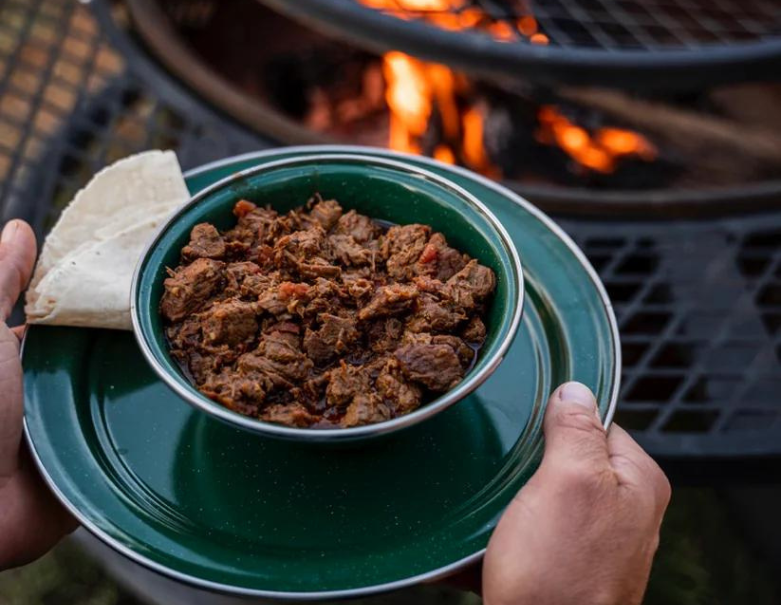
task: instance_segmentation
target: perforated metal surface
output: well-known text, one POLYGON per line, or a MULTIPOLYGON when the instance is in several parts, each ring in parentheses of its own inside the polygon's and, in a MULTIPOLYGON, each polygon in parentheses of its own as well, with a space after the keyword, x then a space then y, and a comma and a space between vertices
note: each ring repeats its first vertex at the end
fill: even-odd
POLYGON ((652 450, 678 455, 757 454, 781 450, 781 401, 778 396, 781 383, 781 217, 775 215, 738 220, 699 223, 631 224, 598 225, 564 222, 599 271, 614 304, 621 334, 624 365, 619 422, 642 435, 643 443, 652 450))
POLYGON ((682 87, 759 76, 778 77, 775 59, 781 56, 781 5, 771 0, 426 0, 299 0, 259 0, 310 24, 377 50, 395 49, 479 72, 547 81, 581 82, 650 87, 682 87), (523 66, 524 72, 512 71, 523 66))
MULTIPOLYGON (((413 0, 388 0, 389 7, 381 12, 395 17, 427 20, 447 30, 460 22, 451 16, 461 17, 464 23, 478 21, 474 27, 501 41, 531 44, 533 32, 545 33, 549 45, 568 47, 590 47, 610 50, 637 49, 657 50, 694 47, 715 43, 729 44, 772 37, 781 34, 781 7, 776 3, 766 0, 739 1, 735 0, 708 1, 700 0, 548 0, 504 2, 493 0, 440 0, 420 3, 413 0), (532 16, 537 22, 536 28, 522 19, 532 16), (508 27, 492 27, 497 23, 504 23, 508 27), (469 17, 478 10, 482 17, 469 17)), ((359 5, 376 4, 376 0, 351 0, 359 5)))
MULTIPOLYGON (((560 221, 586 252, 601 275, 614 302, 622 333, 625 373, 618 422, 630 428, 643 445, 658 457, 731 457, 781 455, 781 271, 781 213, 735 219, 681 222, 560 221)), ((264 147, 265 143, 192 99, 185 91, 162 82, 140 83, 102 36, 88 9, 72 0, 6 0, 0 4, 0 178, 0 205, 5 220, 15 215, 27 218, 42 232, 59 210, 99 167, 129 153, 152 147, 174 147, 185 169, 226 156, 264 147)))

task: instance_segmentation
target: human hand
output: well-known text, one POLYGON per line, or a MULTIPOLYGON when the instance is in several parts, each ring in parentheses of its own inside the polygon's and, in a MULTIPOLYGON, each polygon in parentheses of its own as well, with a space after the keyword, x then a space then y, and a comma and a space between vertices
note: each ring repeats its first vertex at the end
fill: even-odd
POLYGON ((23 221, 11 221, 5 227, 0 238, 0 338, 0 570, 26 563, 42 555, 53 546, 67 533, 75 529, 75 522, 58 503, 43 483, 22 440, 23 403, 22 384, 22 368, 19 353, 19 341, 23 328, 10 329, 6 323, 18 298, 30 279, 36 256, 36 240, 31 228, 23 221))
POLYGON ((544 428, 546 441, 544 458, 538 471, 507 508, 490 541, 483 565, 483 595, 485 605, 640 605, 645 591, 653 558, 658 545, 660 525, 671 494, 669 482, 659 467, 624 430, 614 424, 607 435, 598 417, 595 398, 586 387, 578 383, 567 383, 555 391, 549 401, 544 428))

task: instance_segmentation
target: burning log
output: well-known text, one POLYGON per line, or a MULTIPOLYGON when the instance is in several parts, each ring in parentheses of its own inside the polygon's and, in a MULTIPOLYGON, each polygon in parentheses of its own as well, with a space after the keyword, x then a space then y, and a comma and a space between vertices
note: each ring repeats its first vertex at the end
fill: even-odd
POLYGON ((599 110, 635 127, 669 141, 678 149, 696 153, 705 148, 712 150, 715 146, 731 154, 740 154, 755 161, 776 169, 781 165, 781 133, 777 133, 748 129, 745 124, 732 122, 719 117, 633 97, 619 92, 596 89, 562 89, 557 94, 563 99, 599 110))

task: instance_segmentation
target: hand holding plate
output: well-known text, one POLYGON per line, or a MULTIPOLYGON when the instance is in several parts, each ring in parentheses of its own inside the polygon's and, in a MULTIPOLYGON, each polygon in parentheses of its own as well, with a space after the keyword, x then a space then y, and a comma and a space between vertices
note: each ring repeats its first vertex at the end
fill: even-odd
POLYGON ((14 305, 30 278, 35 260, 36 250, 35 237, 30 227, 22 221, 12 221, 4 228, 0 242, 0 311, 3 322, 0 326, 0 570, 25 563, 43 554, 76 525, 58 504, 42 482, 21 442, 23 410, 22 377, 18 335, 5 324, 14 305))
POLYGON ((658 543, 661 520, 670 498, 670 484, 657 465, 624 430, 615 425, 606 434, 596 412, 596 402, 590 391, 580 383, 566 383, 550 397, 545 420, 546 450, 540 469, 509 506, 489 543, 483 570, 483 590, 486 605, 510 605, 515 603, 637 605, 641 603, 658 543))

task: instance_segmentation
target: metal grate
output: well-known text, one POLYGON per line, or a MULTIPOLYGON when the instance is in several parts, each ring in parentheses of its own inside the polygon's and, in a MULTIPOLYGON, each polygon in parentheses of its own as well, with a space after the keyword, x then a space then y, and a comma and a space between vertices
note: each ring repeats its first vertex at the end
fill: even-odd
POLYGON ((641 435, 645 445, 653 451, 668 451, 677 455, 727 455, 731 452, 754 453, 780 450, 781 404, 777 396, 781 383, 781 216, 770 216, 701 223, 614 224, 610 226, 565 222, 601 275, 615 307, 621 332, 624 367, 619 422, 641 435))
POLYGON ((778 78, 776 61, 781 55, 781 5, 773 0, 433 0, 297 0, 259 0, 310 24, 378 51, 395 49, 478 72, 534 80, 649 87, 690 87, 707 81, 713 83, 763 75, 778 78))
MULTIPOLYGON (((468 25, 499 41, 527 44, 544 44, 566 47, 589 47, 610 50, 635 49, 656 50, 694 47, 716 43, 731 44, 737 42, 762 40, 781 34, 781 7, 769 0, 742 2, 735 0, 710 1, 696 0, 539 0, 535 2, 483 0, 444 0, 432 3, 433 7, 420 9, 414 7, 421 3, 409 0, 388 0, 384 13, 397 18, 423 20, 444 29, 468 25), (545 38, 534 38, 535 33, 544 34, 545 38), (450 9, 435 5, 452 5, 450 9)), ((351 0, 357 4, 372 5, 377 0, 351 0)))
MULTIPOLYGON (((727 220, 651 222, 562 220, 562 224, 579 242, 601 275, 614 302, 622 331, 625 372, 618 422, 630 428, 645 447, 658 457, 730 457, 781 455, 781 247, 781 213, 727 220)), ((175 147, 185 169, 221 157, 263 147, 267 144, 193 99, 186 91, 164 80, 140 81, 108 45, 87 8, 73 0, 8 0, 0 6, 0 203, 4 217, 25 216, 42 232, 61 207, 101 166, 121 156, 150 147, 175 147), (52 96, 55 89, 68 103, 52 96)))

